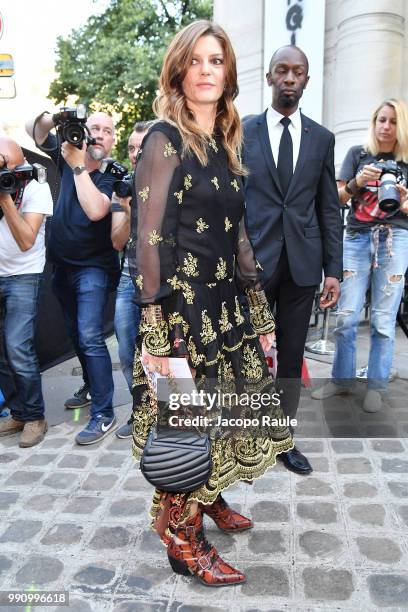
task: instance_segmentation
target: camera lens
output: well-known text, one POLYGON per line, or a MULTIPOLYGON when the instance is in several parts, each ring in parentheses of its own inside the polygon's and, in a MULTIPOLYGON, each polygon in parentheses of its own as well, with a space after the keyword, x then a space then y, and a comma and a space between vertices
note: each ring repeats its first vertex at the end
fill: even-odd
POLYGON ((70 144, 75 145, 81 144, 85 137, 85 132, 82 126, 74 124, 68 124, 65 128, 63 135, 64 139, 70 144))
POLYGON ((378 191, 378 201, 380 209, 384 212, 388 214, 396 212, 400 206, 400 194, 396 185, 397 178, 393 173, 387 172, 382 175, 380 185, 378 191))
POLYGON ((0 191, 2 192, 9 193, 13 193, 16 189, 17 187, 15 175, 10 172, 10 173, 3 174, 0 178, 0 191))

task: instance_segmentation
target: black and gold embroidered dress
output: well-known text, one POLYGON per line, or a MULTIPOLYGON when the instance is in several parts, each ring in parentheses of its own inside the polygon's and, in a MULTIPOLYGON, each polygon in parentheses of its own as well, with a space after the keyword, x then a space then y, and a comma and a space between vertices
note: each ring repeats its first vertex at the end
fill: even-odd
MULTIPOLYGON (((257 336, 274 330, 274 322, 259 286, 257 266, 244 226, 244 200, 241 177, 230 172, 220 135, 214 134, 208 141, 208 163, 204 168, 195 156, 184 155, 180 134, 176 127, 163 120, 153 125, 143 142, 136 166, 135 181, 136 206, 132 206, 132 232, 128 247, 130 270, 137 292, 137 300, 142 307, 152 304, 160 305, 164 321, 158 324, 141 323, 140 335, 149 353, 159 355, 177 355, 186 346, 190 366, 196 370, 196 384, 205 379, 217 379, 226 385, 245 378, 250 389, 264 389, 272 384, 257 336), (238 287, 249 294, 251 325, 244 316, 240 302, 238 287)), ((190 494, 167 494, 156 490, 151 511, 153 522, 165 543, 176 526, 188 516, 190 501, 212 503, 220 492, 239 480, 251 480, 260 476, 276 463, 276 455, 292 447, 292 441, 287 427, 274 427, 268 436, 240 439, 216 439, 212 441, 212 474, 207 484, 190 494)), ((134 368, 134 455, 140 458, 149 430, 156 421, 157 405, 150 394, 141 364, 139 347, 136 352, 134 368)), ((279 407, 273 410, 276 417, 282 417, 279 407)))

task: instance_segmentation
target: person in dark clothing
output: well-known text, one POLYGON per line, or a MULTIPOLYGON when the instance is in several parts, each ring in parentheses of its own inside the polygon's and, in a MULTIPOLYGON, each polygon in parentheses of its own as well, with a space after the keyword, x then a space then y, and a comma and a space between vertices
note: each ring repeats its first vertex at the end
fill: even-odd
POLYGON ((116 422, 112 405, 113 387, 112 364, 104 339, 103 326, 103 316, 109 293, 115 289, 119 278, 119 258, 111 243, 111 198, 115 177, 99 172, 102 159, 108 156, 114 143, 115 133, 112 118, 105 113, 95 113, 88 118, 87 126, 96 144, 87 147, 84 141, 82 150, 66 142, 59 144, 55 136, 49 133, 54 126, 52 115, 44 114, 37 121, 33 135, 34 121, 28 122, 26 127, 28 132, 57 165, 61 174, 61 187, 52 222, 48 247, 48 257, 55 265, 53 287, 62 308, 68 331, 81 364, 85 381, 89 387, 92 400, 89 424, 75 437, 78 444, 91 444, 99 441, 115 428, 116 422))
MULTIPOLYGON (((247 230, 260 266, 264 288, 271 307, 276 307, 277 328, 276 332, 278 356, 277 387, 281 394, 281 405, 286 415, 295 417, 299 401, 304 348, 315 292, 321 281, 323 268, 325 278, 320 304, 324 308, 335 306, 340 294, 340 281, 342 270, 342 231, 334 169, 334 136, 326 129, 302 114, 297 106, 308 81, 308 61, 304 53, 296 46, 284 46, 274 53, 266 76, 268 84, 272 89, 272 105, 261 115, 251 116, 244 120, 243 160, 250 173, 245 179, 245 193, 247 230)), ((312 466, 296 447, 280 456, 287 468, 301 474, 311 473, 312 466)))
MULTIPOLYGON (((138 205, 131 207, 132 233, 128 249, 130 272, 135 284, 137 301, 141 307, 140 342, 137 347, 134 371, 134 455, 141 456, 150 428, 155 426, 158 415, 158 402, 151 390, 140 357, 148 370, 169 374, 169 356, 186 357, 198 387, 211 380, 233 391, 243 389, 272 390, 273 385, 262 350, 270 347, 273 339, 274 321, 258 279, 255 258, 245 230, 242 176, 245 172, 240 159, 241 125, 233 100, 237 93, 235 57, 228 37, 220 27, 207 21, 197 21, 183 28, 171 42, 164 59, 155 109, 160 120, 151 127, 142 144, 135 170, 135 194, 138 205), (238 283, 246 292, 250 305, 250 322, 244 318, 239 299, 238 283)), ((221 529, 237 533, 253 527, 252 521, 229 507, 221 493, 236 481, 257 479, 274 465, 278 454, 292 448, 292 440, 287 426, 276 424, 261 436, 249 432, 244 441, 227 436, 214 436, 211 442, 212 469, 207 482, 193 491, 168 492, 156 489, 151 510, 153 526, 166 546, 169 562, 175 572, 198 577, 204 585, 225 586, 245 582, 245 575, 224 561, 204 536, 203 513, 209 515, 221 529)), ((268 407, 274 415, 282 415, 279 407, 270 405, 272 395, 268 392, 266 396, 268 407)), ((246 409, 235 405, 230 412, 244 414, 246 409)))

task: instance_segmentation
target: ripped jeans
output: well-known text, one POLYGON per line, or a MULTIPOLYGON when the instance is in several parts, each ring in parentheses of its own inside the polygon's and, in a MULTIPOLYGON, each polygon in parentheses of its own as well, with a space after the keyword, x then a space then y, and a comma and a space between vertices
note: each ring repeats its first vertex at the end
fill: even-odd
POLYGON ((367 231, 347 232, 344 242, 343 267, 343 280, 334 335, 336 344, 332 375, 333 383, 349 387, 356 375, 356 343, 360 314, 364 304, 366 292, 371 285, 371 315, 370 334, 371 338, 367 379, 367 388, 386 390, 393 358, 396 318, 404 286, 404 277, 408 264, 408 230, 392 227, 392 242, 390 254, 389 233, 388 229, 380 229, 376 240, 372 230, 367 231), (374 262, 379 262, 376 268, 374 262))

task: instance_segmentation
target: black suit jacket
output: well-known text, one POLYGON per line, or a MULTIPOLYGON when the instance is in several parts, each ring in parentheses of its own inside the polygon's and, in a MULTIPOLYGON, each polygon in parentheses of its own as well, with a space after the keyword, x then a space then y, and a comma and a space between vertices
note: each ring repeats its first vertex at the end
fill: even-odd
POLYGON ((322 126, 301 114, 302 130, 299 155, 292 179, 285 197, 283 197, 276 167, 272 154, 266 120, 266 112, 260 115, 251 116, 243 120, 244 133, 243 161, 250 173, 245 179, 246 217, 248 234, 257 258, 263 269, 263 279, 265 283, 271 277, 278 263, 282 248, 285 242, 291 274, 295 283, 300 286, 318 285, 321 281, 323 268, 325 276, 342 277, 342 227, 334 167, 334 135, 322 126))

